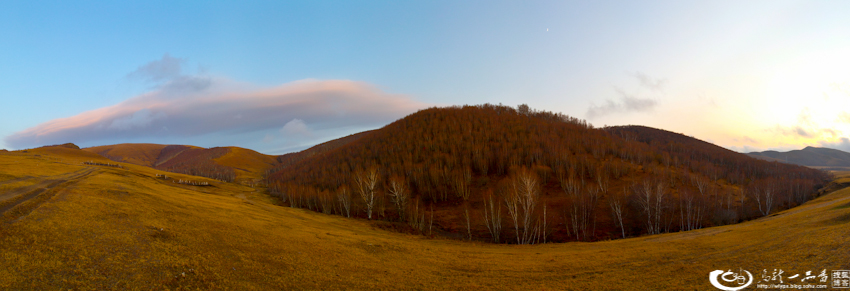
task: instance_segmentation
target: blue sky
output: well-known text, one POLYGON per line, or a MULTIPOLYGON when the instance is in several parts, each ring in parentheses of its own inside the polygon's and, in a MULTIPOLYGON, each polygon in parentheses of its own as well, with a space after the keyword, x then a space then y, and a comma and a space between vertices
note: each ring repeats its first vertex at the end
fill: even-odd
POLYGON ((644 2, 496 1, 351 1, 255 2, 245 1, 79 2, 3 1, 0 8, 0 148, 23 148, 70 141, 83 146, 133 142, 189 144, 207 147, 237 145, 272 154, 283 153, 356 132, 379 127, 415 111, 432 106, 491 103, 520 104, 586 119, 595 125, 642 124, 691 135, 737 151, 801 148, 810 145, 850 150, 850 27, 850 2, 842 1, 648 1, 644 2))

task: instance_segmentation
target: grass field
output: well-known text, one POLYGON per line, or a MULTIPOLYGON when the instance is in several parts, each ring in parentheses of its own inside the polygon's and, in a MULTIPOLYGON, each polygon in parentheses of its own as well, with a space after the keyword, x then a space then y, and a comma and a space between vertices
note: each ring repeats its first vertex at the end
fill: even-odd
POLYGON ((660 289, 713 290, 707 275, 714 270, 744 269, 756 274, 764 270, 782 269, 789 274, 850 268, 850 189, 839 190, 798 207, 761 219, 730 226, 604 242, 551 244, 529 246, 499 245, 430 238, 384 231, 370 222, 277 206, 267 196, 249 187, 200 178, 161 172, 145 167, 127 164, 120 168, 81 165, 80 161, 103 158, 74 149, 41 149, 24 152, 0 153, 0 184, 24 187, 52 179, 61 181, 2 213, 0 225, 0 289, 48 289, 101 290, 108 289, 179 290, 400 289, 656 290, 660 289), (158 173, 181 179, 211 182, 211 187, 186 186, 155 178, 158 173))

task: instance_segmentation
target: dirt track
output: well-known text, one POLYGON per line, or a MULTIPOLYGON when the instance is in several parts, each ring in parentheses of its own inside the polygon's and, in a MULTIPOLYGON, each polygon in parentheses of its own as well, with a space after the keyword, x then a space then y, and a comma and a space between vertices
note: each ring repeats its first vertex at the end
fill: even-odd
POLYGON ((59 190, 77 182, 81 179, 98 169, 94 167, 88 167, 78 171, 55 177, 45 180, 33 185, 21 187, 4 193, 0 193, 0 213, 3 213, 26 201, 53 190, 59 190))
MULTIPOLYGON (((29 180, 34 178, 33 177, 25 176, 27 177, 22 177, 8 180, 0 181, 0 186, 13 183, 29 180)), ((0 198, 0 201, 2 201, 2 198, 0 198)))

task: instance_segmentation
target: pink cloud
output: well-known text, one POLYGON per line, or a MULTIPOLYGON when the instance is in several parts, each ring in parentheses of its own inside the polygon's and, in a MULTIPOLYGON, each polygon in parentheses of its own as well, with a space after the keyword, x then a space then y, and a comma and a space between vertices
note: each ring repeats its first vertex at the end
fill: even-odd
POLYGON ((428 106, 407 96, 387 93, 368 83, 345 80, 302 80, 270 88, 256 88, 248 84, 236 82, 227 79, 191 76, 181 76, 166 83, 155 90, 129 99, 116 105, 96 109, 65 118, 54 119, 6 137, 5 142, 12 147, 21 148, 68 142, 83 144, 124 138, 167 137, 171 136, 185 137, 219 133, 242 133, 266 130, 277 130, 295 118, 303 124, 309 124, 311 130, 333 129, 348 126, 371 126, 382 125, 428 106))

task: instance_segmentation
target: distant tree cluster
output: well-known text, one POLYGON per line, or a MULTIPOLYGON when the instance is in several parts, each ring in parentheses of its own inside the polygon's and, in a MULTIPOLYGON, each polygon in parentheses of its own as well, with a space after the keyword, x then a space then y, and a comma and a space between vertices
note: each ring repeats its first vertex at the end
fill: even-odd
POLYGON ((167 146, 160 155, 172 154, 175 157, 169 159, 164 163, 155 166, 155 168, 175 173, 200 176, 227 182, 231 182, 235 181, 236 176, 233 168, 217 164, 214 160, 228 153, 230 149, 221 147, 208 149, 194 148, 187 149, 185 146, 174 146, 184 148, 175 148, 171 151, 167 146))
POLYGON ((586 241, 688 230, 749 220, 798 205, 812 198, 818 188, 828 177, 824 172, 799 166, 757 160, 680 134, 638 126, 595 128, 583 120, 556 113, 535 110, 522 106, 485 105, 426 109, 390 124, 379 130, 358 135, 309 154, 284 156, 285 162, 266 175, 270 192, 290 206, 331 214, 404 222, 423 233, 436 233, 453 237, 522 244, 558 241, 586 241))
POLYGON ((122 168, 124 167, 119 164, 115 164, 105 163, 91 161, 87 161, 82 163, 86 165, 103 166, 114 167, 118 168, 122 168))

